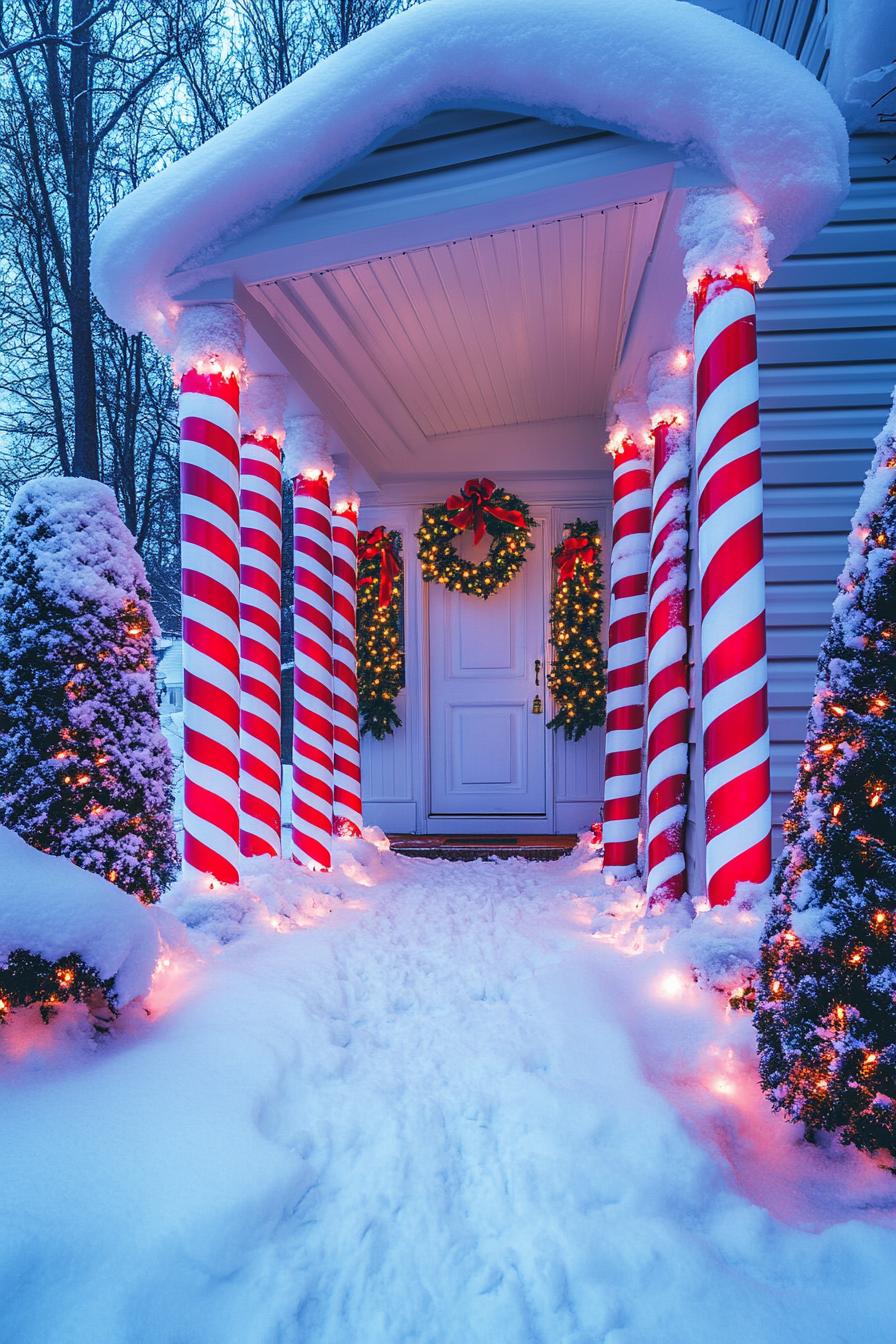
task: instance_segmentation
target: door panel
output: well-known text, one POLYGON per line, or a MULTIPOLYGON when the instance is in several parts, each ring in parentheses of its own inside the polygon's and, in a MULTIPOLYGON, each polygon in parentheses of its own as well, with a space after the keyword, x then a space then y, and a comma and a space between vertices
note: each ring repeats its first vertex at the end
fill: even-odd
MULTIPOLYGON (((544 635, 545 612, 542 526, 531 536, 536 545, 517 577, 486 601, 447 590, 441 585, 430 585, 429 618, 430 654, 431 814, 439 816, 543 816, 547 813, 545 716, 530 713, 535 692, 534 660, 545 660, 544 635)), ((468 539, 463 547, 469 558, 479 560, 487 548, 472 553, 468 539)), ((538 690, 544 704, 543 673, 538 690)))

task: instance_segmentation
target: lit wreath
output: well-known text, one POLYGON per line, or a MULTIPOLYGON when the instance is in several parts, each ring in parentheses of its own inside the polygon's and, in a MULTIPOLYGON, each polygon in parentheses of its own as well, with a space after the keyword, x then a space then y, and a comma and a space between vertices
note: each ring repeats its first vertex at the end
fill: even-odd
POLYGON ((418 553, 424 581, 441 583, 450 589, 486 599, 505 585, 518 573, 533 546, 529 532, 536 524, 526 504, 518 497, 497 487, 491 479, 473 479, 467 481, 459 495, 451 495, 443 504, 424 508, 422 523, 416 534, 419 547, 418 553), (488 555, 478 563, 465 560, 455 550, 456 537, 470 528, 477 543, 487 533, 492 540, 488 555))

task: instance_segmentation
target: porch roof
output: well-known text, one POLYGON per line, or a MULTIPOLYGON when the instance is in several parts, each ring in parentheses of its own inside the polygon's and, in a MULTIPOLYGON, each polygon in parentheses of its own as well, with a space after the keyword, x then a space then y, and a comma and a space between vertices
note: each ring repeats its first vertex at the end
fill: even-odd
POLYGON ((643 0, 636 6, 581 0, 488 0, 430 0, 362 36, 185 158, 139 187, 107 216, 94 241, 93 279, 96 293, 111 317, 131 329, 144 329, 162 348, 170 348, 177 316, 175 273, 182 267, 211 262, 223 247, 399 131, 440 108, 488 107, 531 113, 557 123, 611 127, 655 144, 685 146, 689 155, 710 166, 754 201, 774 235, 773 258, 785 255, 826 221, 841 200, 848 182, 846 129, 833 102, 811 74, 779 48, 716 15, 688 4, 643 0))

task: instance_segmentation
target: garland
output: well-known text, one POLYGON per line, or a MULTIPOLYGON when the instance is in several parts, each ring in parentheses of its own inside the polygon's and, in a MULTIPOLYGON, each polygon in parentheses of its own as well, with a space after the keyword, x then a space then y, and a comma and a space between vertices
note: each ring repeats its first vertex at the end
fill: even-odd
POLYGON ((361 734, 371 733, 375 739, 381 740, 402 725, 394 706, 394 700, 404 685, 404 654, 401 637, 402 587, 401 535, 396 531, 387 532, 382 525, 368 531, 360 531, 358 542, 357 634, 358 646, 358 693, 361 734))
POLYGON ((95 993, 103 998, 110 1013, 114 1016, 116 1011, 114 977, 104 980, 74 952, 53 962, 21 948, 10 953, 4 966, 0 967, 0 1024, 4 1023, 15 1009, 37 1003, 44 1022, 48 1023, 60 1004, 72 999, 82 1003, 95 993))
POLYGON ((553 730, 563 730, 567 740, 578 741, 592 728, 604 723, 606 711, 605 678, 601 634, 602 615, 600 537, 597 524, 577 519, 567 527, 569 535, 551 552, 556 578, 551 604, 551 639, 554 655, 547 681, 557 710, 547 727, 553 730))
POLYGON ((431 506, 423 511, 423 520, 416 534, 423 579, 427 582, 437 581, 450 589, 486 599, 510 581, 521 568, 533 546, 530 540, 530 529, 536 524, 526 504, 518 497, 496 487, 494 482, 486 478, 472 478, 465 483, 460 495, 451 495, 444 504, 431 506), (492 538, 488 555, 478 563, 464 560, 457 552, 454 544, 458 536, 467 529, 473 530, 474 541, 478 543, 486 533, 492 538))

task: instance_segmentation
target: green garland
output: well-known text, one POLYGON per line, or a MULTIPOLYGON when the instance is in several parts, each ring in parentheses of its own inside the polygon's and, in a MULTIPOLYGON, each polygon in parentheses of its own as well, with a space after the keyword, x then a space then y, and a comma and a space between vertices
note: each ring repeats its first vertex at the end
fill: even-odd
POLYGON ((486 599, 505 585, 519 572, 533 546, 529 533, 536 524, 526 504, 519 497, 495 487, 488 481, 469 481, 465 487, 463 496, 453 496, 443 504, 424 508, 421 526, 416 533, 423 579, 427 582, 436 581, 452 590, 486 599), (488 555, 478 563, 465 560, 455 550, 456 539, 473 521, 462 521, 459 527, 455 519, 464 516, 457 506, 468 499, 467 490, 471 485, 492 487, 481 513, 481 521, 491 541, 488 555), (518 514, 525 525, 519 526, 490 512, 491 508, 518 514))
POLYGON ((403 586, 400 532, 379 528, 359 534, 357 609, 359 719, 362 735, 369 733, 377 740, 383 739, 402 724, 393 702, 404 685, 404 652, 401 633, 403 586), (382 586, 383 542, 386 546, 386 559, 390 556, 390 581, 382 586), (381 606, 381 595, 388 600, 381 606))
POLYGON ((5 965, 0 966, 0 1024, 5 1023, 15 1009, 37 1003, 44 1023, 49 1022, 59 1005, 71 999, 82 1002, 94 995, 105 1000, 106 1007, 113 1017, 116 1012, 116 998, 114 990, 114 977, 104 980, 74 952, 53 962, 21 948, 10 953, 5 965))
POLYGON ((591 729, 604 723, 606 711, 606 693, 603 651, 601 644, 602 607, 600 546, 601 542, 597 524, 577 519, 565 529, 569 535, 551 553, 556 579, 551 602, 551 642, 555 653, 547 680, 557 711, 547 726, 554 731, 562 729, 567 740, 577 741, 591 729))

